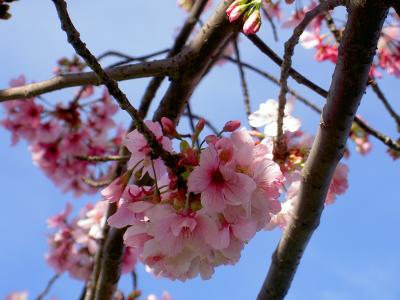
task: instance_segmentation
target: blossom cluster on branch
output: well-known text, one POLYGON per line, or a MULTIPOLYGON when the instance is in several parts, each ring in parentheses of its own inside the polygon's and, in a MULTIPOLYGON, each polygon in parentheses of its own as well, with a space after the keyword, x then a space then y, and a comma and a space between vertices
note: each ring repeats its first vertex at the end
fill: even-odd
MULTIPOLYGON (((123 132, 121 128, 116 128, 116 124, 113 119, 118 110, 118 106, 114 103, 105 89, 100 97, 95 97, 93 86, 88 86, 81 89, 72 100, 66 103, 61 102, 53 105, 42 98, 35 98, 9 101, 2 104, 6 113, 6 117, 0 121, 0 125, 11 132, 13 145, 22 139, 26 141, 32 154, 32 160, 51 180, 65 192, 71 191, 77 196, 86 193, 94 193, 97 191, 83 182, 82 178, 87 178, 99 180, 108 178, 112 167, 100 169, 95 166, 93 162, 79 160, 76 156, 92 156, 110 154, 117 154, 123 132)), ((10 81, 10 86, 19 86, 25 84, 25 76, 10 81)))
MULTIPOLYGON (((299 130, 300 122, 287 112, 287 116, 284 121, 288 148, 287 160, 279 166, 273 159, 273 136, 245 129, 237 130, 241 124, 237 121, 227 122, 219 135, 208 135, 202 142, 198 139, 205 123, 201 119, 188 142, 178 132, 170 120, 163 118, 161 124, 149 121, 145 121, 165 149, 178 157, 179 168, 186 183, 183 187, 176 184, 176 176, 158 158, 154 158, 144 137, 136 130, 129 133, 123 142, 131 153, 127 172, 102 191, 104 199, 118 204, 117 212, 109 218, 108 222, 112 227, 125 228, 124 245, 137 249, 139 258, 154 275, 176 279, 185 280, 200 274, 203 279, 210 278, 216 266, 237 263, 243 248, 259 230, 286 225, 281 220, 286 220, 291 213, 289 209, 281 210, 280 197, 286 194, 287 201, 282 202, 284 206, 292 205, 299 185, 299 173, 307 157, 312 139, 308 138, 299 130), (178 152, 173 152, 171 138, 178 139, 180 147, 178 152), (288 191, 285 193, 285 178, 288 191)), ((264 132, 276 132, 276 100, 269 100, 260 106, 260 110, 250 115, 250 124, 258 127, 266 125, 264 132)), ((347 166, 341 165, 330 188, 326 203, 332 203, 337 195, 342 194, 347 188, 347 166)))

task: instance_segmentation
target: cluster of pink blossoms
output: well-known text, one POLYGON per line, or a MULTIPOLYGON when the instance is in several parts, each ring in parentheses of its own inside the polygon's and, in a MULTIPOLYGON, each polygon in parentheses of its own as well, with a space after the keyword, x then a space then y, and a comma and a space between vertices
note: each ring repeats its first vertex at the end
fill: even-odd
MULTIPOLYGON (((0 124, 12 133, 12 143, 15 144, 21 139, 25 140, 29 145, 33 161, 54 183, 65 191, 73 191, 76 196, 85 193, 92 193, 96 191, 83 182, 82 178, 95 178, 99 176, 107 176, 108 170, 97 171, 92 163, 77 159, 77 156, 83 156, 113 154, 117 153, 121 138, 121 132, 115 129, 116 125, 112 119, 118 109, 106 91, 97 99, 88 98, 94 94, 93 87, 88 86, 84 89, 70 102, 66 104, 58 103, 57 105, 39 104, 42 98, 8 101, 3 104, 6 114, 5 119, 0 120, 0 124), (113 132, 114 138, 108 136, 113 132)), ((11 81, 11 86, 16 87, 25 84, 25 78, 23 76, 11 81)))
MULTIPOLYGON (((50 236, 48 240, 50 247, 50 251, 46 256, 47 261, 51 267, 53 267, 57 273, 67 272, 73 277, 84 281, 88 280, 93 268, 95 254, 99 246, 99 241, 102 237, 102 227, 106 221, 105 218, 107 207, 107 202, 100 201, 94 205, 88 204, 80 213, 77 217, 69 222, 68 217, 72 210, 72 206, 68 203, 65 210, 61 213, 48 219, 48 226, 57 230, 50 236)), ((125 248, 124 256, 122 262, 122 272, 127 273, 132 271, 137 261, 135 249, 125 248)))
MULTIPOLYGON (((199 274, 204 278, 210 278, 216 266, 236 263, 245 244, 270 221, 272 215, 280 211, 279 195, 284 179, 279 167, 272 159, 271 146, 261 143, 256 143, 247 130, 236 130, 240 125, 238 121, 227 122, 222 132, 231 132, 229 137, 211 135, 206 138, 206 146, 200 149, 194 146, 204 124, 200 121, 193 136, 191 146, 186 140, 181 140, 178 164, 183 171, 181 175, 185 181, 185 186, 179 186, 176 175, 166 168, 160 159, 153 159, 148 146, 142 135, 136 130, 128 134, 124 142, 132 154, 128 172, 116 180, 102 192, 104 198, 109 201, 118 203, 118 210, 108 221, 110 225, 119 228, 128 227, 124 236, 125 245, 137 249, 140 260, 156 275, 176 279, 185 280, 199 274), (138 186, 135 181, 145 180, 151 184, 138 186)), ((146 123, 167 151, 172 151, 170 139, 162 135, 161 125, 148 121, 146 123)), ((164 132, 181 139, 169 120, 163 118, 164 132)))
MULTIPOLYGON (((387 21, 383 27, 378 45, 377 54, 370 71, 370 76, 374 78, 378 78, 382 76, 378 70, 379 69, 385 70, 389 74, 400 77, 400 32, 399 28, 400 24, 398 17, 394 17, 387 21)), ((309 49, 313 48, 316 50, 315 59, 320 62, 327 60, 336 63, 338 56, 338 43, 332 32, 328 31, 322 34, 324 17, 322 16, 314 20, 300 38, 300 42, 304 48, 309 49)), ((310 10, 316 6, 316 2, 312 1, 310 5, 296 11, 291 21, 288 21, 283 24, 284 27, 295 27, 302 19, 306 12, 310 10)), ((341 23, 336 25, 339 36, 343 32, 344 24, 341 23)))

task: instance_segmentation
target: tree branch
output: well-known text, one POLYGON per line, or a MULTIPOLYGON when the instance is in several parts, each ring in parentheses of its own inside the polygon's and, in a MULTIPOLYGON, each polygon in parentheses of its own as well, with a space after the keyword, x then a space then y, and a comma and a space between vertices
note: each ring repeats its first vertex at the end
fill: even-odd
POLYGON ((327 101, 321 117, 321 122, 309 156, 303 169, 301 186, 292 219, 286 229, 272 258, 272 262, 267 276, 257 299, 262 300, 283 299, 289 288, 306 247, 314 231, 318 227, 327 191, 337 164, 342 156, 354 117, 367 83, 368 75, 376 48, 380 32, 388 11, 388 6, 380 0, 367 0, 364 6, 349 8, 349 15, 339 52, 338 62, 336 66, 327 101))
POLYGON ((343 4, 343 0, 329 0, 320 3, 319 5, 306 13, 303 19, 295 28, 292 35, 285 44, 284 58, 281 67, 280 87, 281 86, 279 97, 279 102, 277 124, 277 138, 275 142, 274 153, 274 158, 280 160, 286 158, 286 144, 283 135, 283 126, 284 112, 286 104, 286 95, 288 91, 287 81, 289 77, 292 64, 292 57, 294 53, 294 49, 298 42, 301 35, 314 18, 323 13, 343 4))
POLYGON ((162 54, 169 52, 169 49, 166 49, 158 51, 148 54, 141 56, 135 57, 122 53, 118 51, 108 51, 97 57, 98 60, 104 59, 105 57, 112 56, 119 57, 123 59, 123 60, 109 66, 108 68, 112 68, 115 67, 135 61, 138 61, 143 62, 149 59, 162 54))
POLYGON ((370 85, 372 88, 372 89, 377 96, 380 101, 381 99, 381 101, 388 112, 394 120, 396 122, 398 131, 400 131, 400 117, 396 112, 383 92, 376 81, 374 79, 370 78, 370 85))
POLYGON ((274 38, 275 41, 278 42, 278 35, 276 26, 272 18, 267 10, 263 4, 261 7, 262 11, 266 17, 271 27, 274 38))
MULTIPOLYGON (((40 95, 50 92, 70 87, 86 85, 99 85, 103 83, 97 76, 95 72, 83 72, 79 73, 59 75, 51 79, 18 87, 0 90, 0 102, 10 100, 31 98, 40 95)), ((176 61, 168 59, 163 59, 150 62, 141 63, 128 65, 107 69, 106 74, 112 79, 118 81, 155 76, 165 76, 176 77, 178 73, 177 65, 179 64, 176 61)))
MULTIPOLYGON (((229 56, 223 56, 224 58, 225 59, 233 63, 238 64, 240 63, 243 67, 253 71, 258 74, 264 77, 273 83, 278 86, 280 86, 279 81, 277 78, 272 75, 249 64, 244 62, 240 62, 233 58, 229 56)), ((293 89, 289 87, 288 88, 288 93, 313 110, 318 113, 322 113, 322 110, 310 101, 308 100, 293 89)))
POLYGON ((123 161, 125 162, 129 160, 130 156, 111 155, 107 156, 76 156, 76 158, 83 161, 92 162, 100 162, 119 161, 123 161))
POLYGON ((163 115, 173 120, 177 120, 182 113, 188 100, 215 56, 219 53, 219 49, 224 45, 226 41, 230 39, 234 33, 239 31, 240 22, 230 23, 226 16, 226 10, 233 0, 222 0, 216 10, 193 40, 177 57, 184 65, 182 72, 178 78, 173 79, 156 112, 153 119, 158 121, 163 115))
POLYGON ((246 81, 245 75, 242 64, 239 62, 241 62, 240 51, 238 45, 237 38, 233 41, 235 53, 236 58, 239 63, 237 64, 239 72, 239 75, 241 84, 245 111, 248 119, 251 113, 250 100, 250 99, 247 82, 246 81))
POLYGON ((36 300, 40 300, 44 299, 50 290, 53 285, 57 280, 60 276, 62 274, 55 274, 48 282, 45 288, 36 298, 36 300))
MULTIPOLYGON (((177 54, 182 50, 186 43, 196 24, 208 1, 209 0, 196 0, 191 10, 189 15, 181 29, 173 45, 168 54, 167 58, 171 58, 177 54)), ((166 76, 161 76, 152 78, 146 89, 141 101, 140 111, 147 112, 149 108, 151 103, 155 96, 157 91, 161 85, 165 77, 166 76)))
MULTIPOLYGON (((245 35, 258 49, 269 57, 273 62, 279 66, 282 66, 283 61, 277 53, 276 53, 256 35, 245 35)), ((318 94, 322 95, 326 93, 327 95, 327 91, 319 86, 301 74, 293 68, 290 68, 289 75, 298 83, 306 86, 318 94)))

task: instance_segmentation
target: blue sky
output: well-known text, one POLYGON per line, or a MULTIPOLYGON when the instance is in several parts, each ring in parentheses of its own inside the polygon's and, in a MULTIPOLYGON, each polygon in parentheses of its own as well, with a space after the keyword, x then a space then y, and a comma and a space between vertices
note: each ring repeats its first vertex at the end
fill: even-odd
MULTIPOLYGON (((370 155, 362 157, 353 152, 347 163, 350 167, 349 190, 324 212, 321 224, 310 242, 286 300, 297 300, 400 299, 400 241, 397 234, 400 223, 400 196, 396 189, 400 177, 399 162, 393 162, 381 144, 372 139, 374 148, 370 155)), ((62 194, 32 163, 29 151, 23 142, 11 148, 9 133, 0 127, 0 159, 1 205, 0 224, 2 239, 0 250, 0 299, 13 290, 29 290, 32 299, 43 289, 53 272, 45 263, 43 257, 47 249, 45 218, 62 210, 66 201, 72 200, 75 207, 82 206, 88 201, 96 201, 96 197, 74 200, 70 194, 62 194)), ((69 0, 69 5, 72 18, 89 48, 97 55, 112 48, 135 56, 163 49, 173 43, 173 37, 186 15, 176 7, 175 1, 139 1, 69 0)), ((60 28, 52 2, 43 0, 25 0, 11 5, 14 16, 11 21, 0 22, 0 34, 3 43, 0 49, 0 88, 6 87, 10 78, 25 74, 29 81, 37 81, 49 78, 58 58, 72 55, 73 51, 60 28)), ((160 294, 164 289, 170 291, 175 300, 225 299, 240 300, 254 299, 264 279, 272 253, 279 239, 280 231, 259 233, 244 250, 240 262, 232 267, 219 267, 211 280, 205 281, 197 279, 183 283, 155 279, 139 265, 139 285, 145 294, 152 293, 160 294)), ((229 119, 240 119, 246 124, 236 66, 217 67, 200 85, 193 95, 192 105, 195 112, 206 117, 220 128, 229 119)), ((313 61, 311 52, 298 48, 294 61, 295 67, 327 89, 334 65, 328 63, 320 64, 313 61)), ((372 125, 395 136, 394 124, 374 96, 368 91, 360 108, 361 115, 372 125)), ((247 71, 253 110, 267 98, 276 98, 278 90, 262 78, 247 71)), ((242 38, 240 43, 243 59, 277 75, 278 68, 242 38)), ((77 299, 83 284, 64 275, 55 285, 50 295, 55 295, 62 299, 77 299)), ((319 120, 317 115, 298 103, 294 114, 302 119, 306 130, 314 132, 319 120)), ((137 106, 147 80, 134 80, 121 85, 137 106)), ((382 83, 383 89, 400 112, 397 79, 390 78, 382 83)), ((259 35, 281 54, 282 44, 274 42, 266 21, 259 35)), ((45 95, 47 100, 56 101, 70 96, 74 89, 45 95)), ((297 90, 317 103, 322 104, 320 97, 293 83, 297 90)), ((122 288, 129 286, 130 278, 123 278, 122 288)), ((287 37, 288 32, 280 32, 281 42, 287 37)), ((126 122, 129 118, 121 113, 120 120, 126 122)), ((158 100, 166 86, 165 84, 158 94, 158 100)))

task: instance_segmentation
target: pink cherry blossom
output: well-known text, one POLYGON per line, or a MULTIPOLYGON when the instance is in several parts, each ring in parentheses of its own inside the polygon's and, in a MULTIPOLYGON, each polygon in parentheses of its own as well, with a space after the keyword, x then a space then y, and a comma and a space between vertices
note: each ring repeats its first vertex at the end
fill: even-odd
MULTIPOLYGON (((163 161, 159 158, 153 160, 151 156, 151 150, 146 140, 143 135, 136 130, 134 130, 127 135, 124 141, 124 144, 132 154, 130 159, 128 162, 128 168, 132 168, 136 166, 138 169, 142 168, 142 176, 146 173, 153 177, 156 175, 159 179, 166 171, 166 168, 163 161), (156 174, 154 175, 153 165, 156 174)), ((168 151, 172 151, 172 144, 170 139, 164 136, 161 127, 159 123, 149 121, 145 121, 146 126, 153 132, 157 139, 162 145, 164 149, 168 151)))
POLYGON ((193 170, 188 179, 188 191, 195 193, 201 193, 201 201, 203 206, 206 210, 218 212, 223 210, 226 204, 235 205, 239 205, 250 201, 252 192, 254 191, 256 186, 253 180, 248 176, 244 174, 235 172, 231 167, 221 165, 217 151, 213 145, 210 145, 210 147, 203 151, 200 157, 200 163, 198 167, 193 170))

